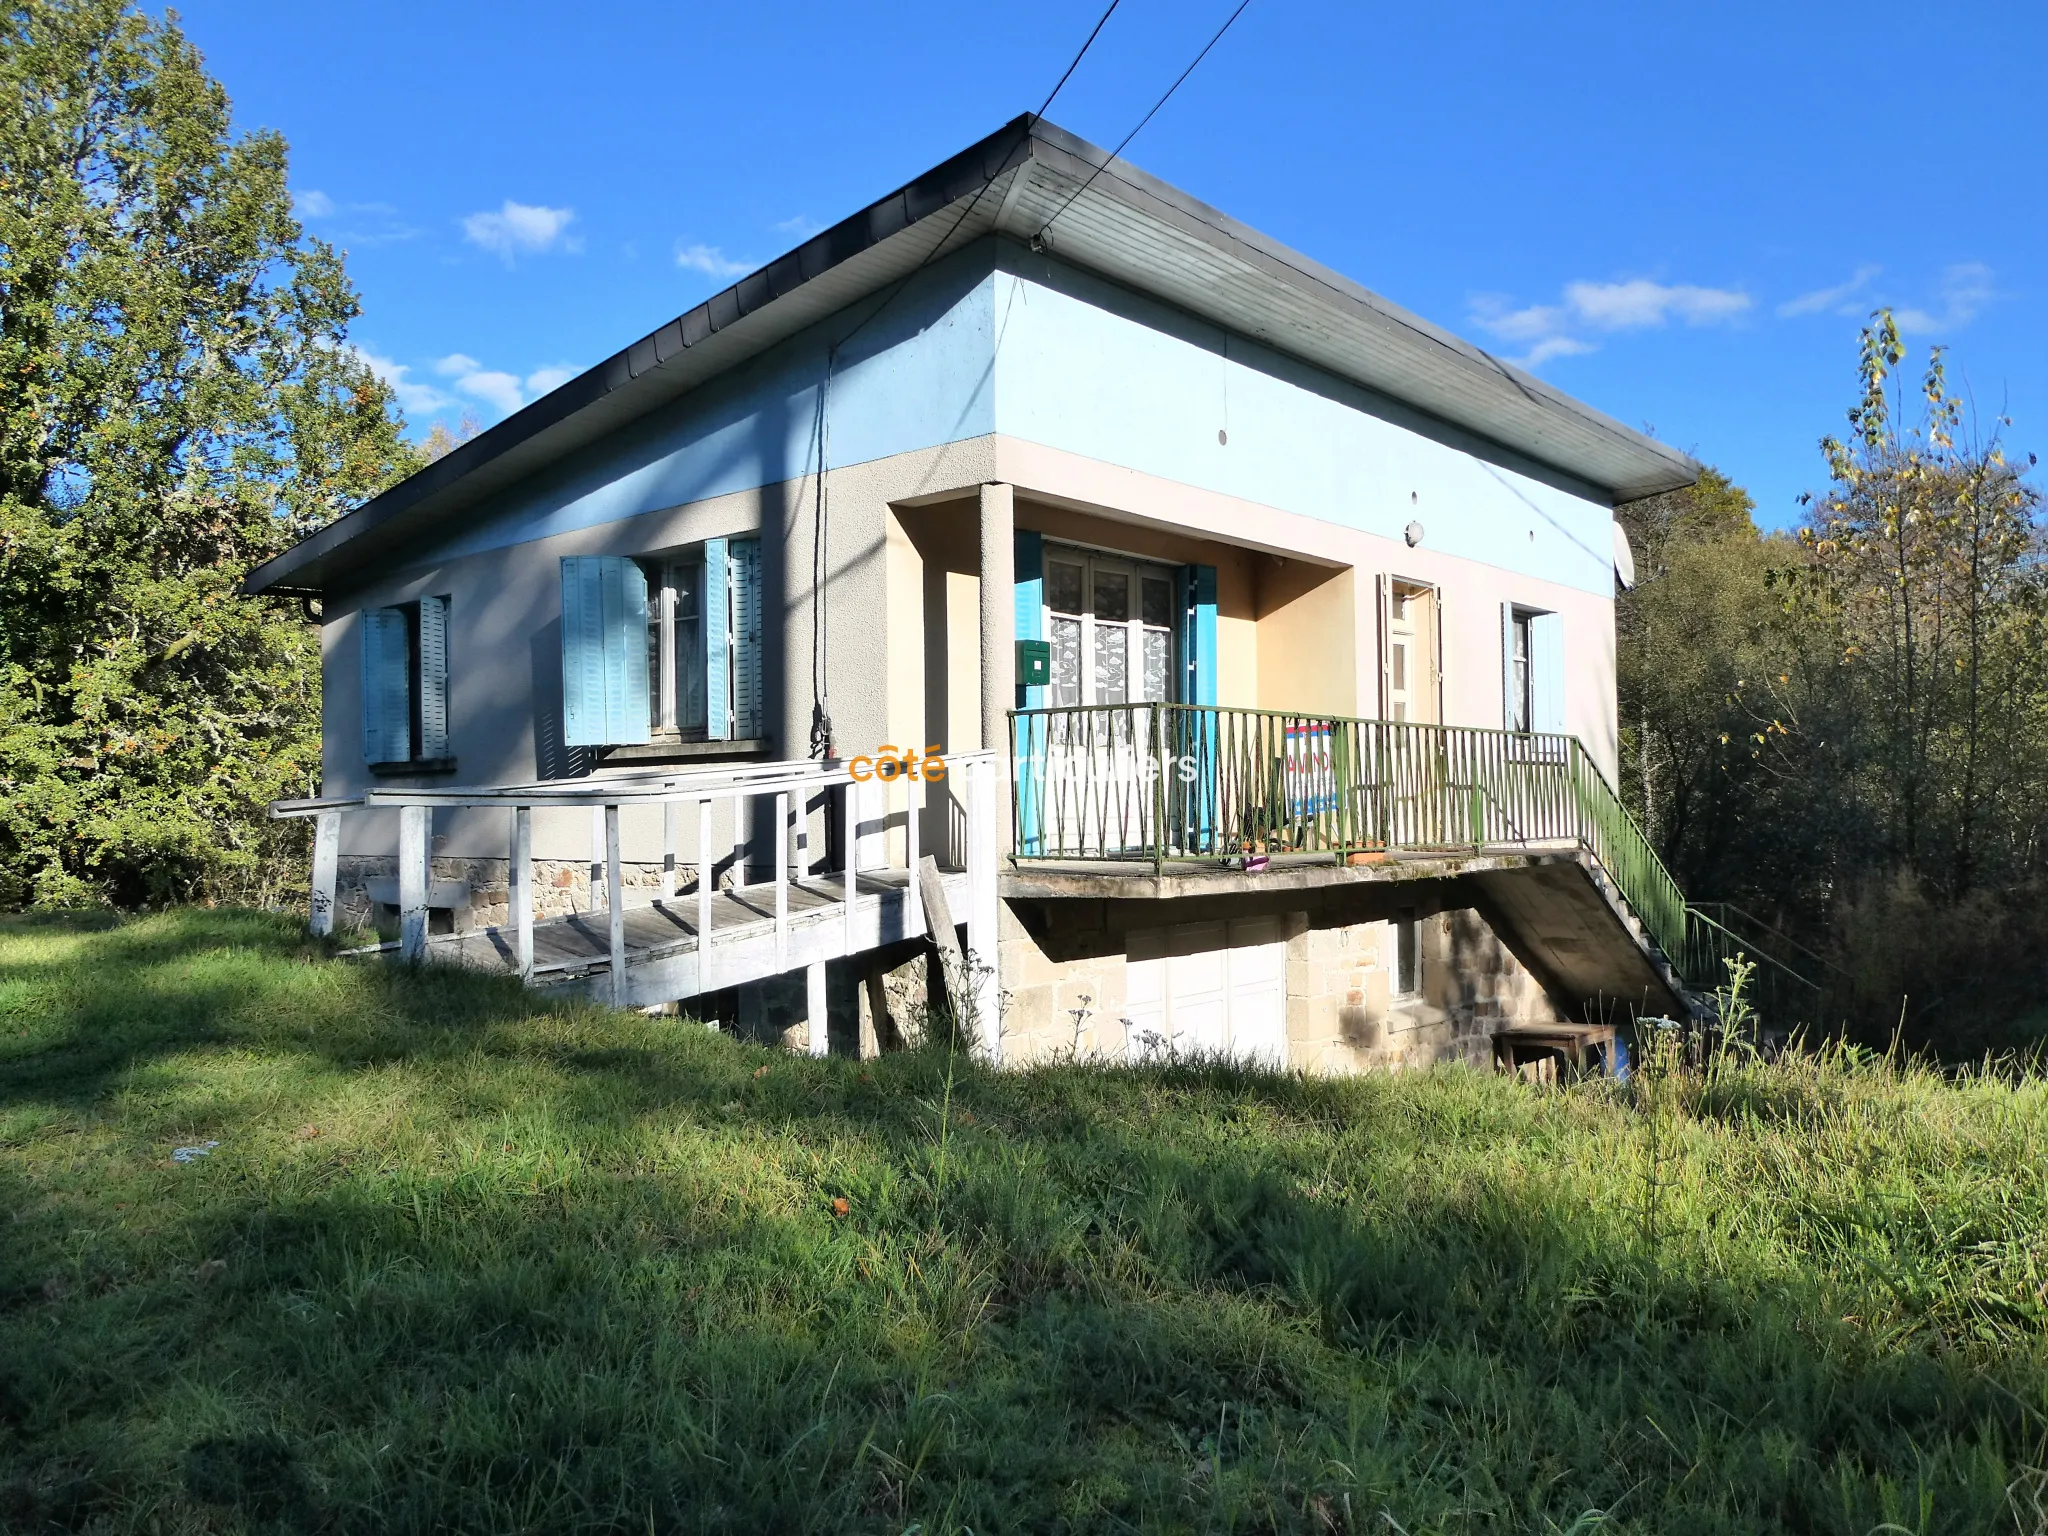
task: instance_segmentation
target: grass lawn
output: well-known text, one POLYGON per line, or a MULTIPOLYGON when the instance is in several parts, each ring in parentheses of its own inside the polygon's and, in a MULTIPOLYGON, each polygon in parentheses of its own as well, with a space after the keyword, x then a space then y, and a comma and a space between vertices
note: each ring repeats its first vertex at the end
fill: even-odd
POLYGON ((1216 1066, 988 1073, 935 1049, 865 1063, 793 1059, 678 1021, 540 1005, 496 978, 335 962, 271 916, 181 911, 132 921, 0 918, 0 1529, 124 1531, 1278 1531, 2043 1532, 2048 1522, 2048 1083, 1941 1078, 1842 1057, 1552 1092, 1465 1072, 1325 1082, 1216 1066))

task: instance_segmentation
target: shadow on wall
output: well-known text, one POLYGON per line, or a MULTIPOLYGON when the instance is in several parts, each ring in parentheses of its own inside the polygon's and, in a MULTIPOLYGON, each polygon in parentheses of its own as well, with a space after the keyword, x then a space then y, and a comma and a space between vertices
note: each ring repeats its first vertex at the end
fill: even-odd
POLYGON ((594 755, 589 749, 565 744, 561 621, 559 615, 534 630, 530 644, 536 778, 542 781, 588 777, 594 765, 594 755))

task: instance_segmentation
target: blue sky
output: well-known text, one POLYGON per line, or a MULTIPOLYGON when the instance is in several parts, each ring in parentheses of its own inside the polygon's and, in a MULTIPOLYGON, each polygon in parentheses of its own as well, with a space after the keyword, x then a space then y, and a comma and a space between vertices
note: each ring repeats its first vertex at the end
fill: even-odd
MULTIPOLYGON (((2034 196, 2048 135, 2030 84, 2048 32, 2048 6, 2019 4, 1337 5, 1315 0, 1254 0, 1228 36, 1127 152, 1137 164, 1620 418, 1721 466, 1756 495, 1761 522, 1784 526, 1823 478, 1816 443, 1853 399, 1855 333, 1878 302, 1899 311, 1918 363, 1940 341, 1985 415, 2011 414, 2010 442, 2048 453, 2048 218, 2034 196)), ((365 306, 354 339, 399 384, 415 434, 470 411, 487 423, 657 326, 745 272, 1040 102, 1100 12, 1102 0, 1041 0, 1034 6, 427 3, 187 0, 182 22, 234 99, 240 123, 284 132, 306 225, 345 249, 365 306)), ((1115 144, 1200 47, 1236 0, 1125 0, 1048 116, 1100 144, 1115 144)))

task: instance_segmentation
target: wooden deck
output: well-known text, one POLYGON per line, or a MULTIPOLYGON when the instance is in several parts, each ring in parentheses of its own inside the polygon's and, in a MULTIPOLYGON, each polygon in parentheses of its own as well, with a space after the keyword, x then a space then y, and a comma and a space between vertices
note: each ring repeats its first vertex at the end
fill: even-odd
MULTIPOLYGON (((922 916, 909 899, 907 870, 883 869, 860 873, 851 907, 845 900, 844 877, 836 871, 788 881, 787 926, 778 933, 772 883, 718 891, 711 900, 711 939, 708 962, 699 957, 697 894, 626 908, 624 918, 626 960, 624 1004, 643 1007, 778 975, 924 933, 922 916)), ((609 913, 602 909, 535 921, 532 984, 540 989, 613 1000, 609 913)), ((431 959, 488 969, 517 971, 516 939, 509 928, 430 937, 427 948, 431 959)), ((954 919, 965 918, 968 888, 964 871, 941 872, 954 919)))

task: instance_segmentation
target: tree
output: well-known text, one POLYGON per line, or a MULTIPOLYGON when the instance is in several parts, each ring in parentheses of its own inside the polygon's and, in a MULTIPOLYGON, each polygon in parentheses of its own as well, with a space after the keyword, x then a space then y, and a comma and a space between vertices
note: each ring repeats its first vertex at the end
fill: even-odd
POLYGON ((126 9, 121 0, 24 0, 0 24, 0 377, 0 902, 144 901, 264 893, 286 848, 260 809, 271 797, 312 791, 320 763, 318 630, 296 602, 239 597, 236 584, 247 570, 390 482, 414 463, 387 391, 345 343, 358 304, 338 255, 292 220, 284 141, 273 132, 231 133, 229 99, 174 23, 126 9))
POLYGON ((1832 479, 1802 530, 1809 618, 1841 654, 1844 685, 1834 699, 1853 701, 1857 751, 1850 755, 1845 790, 1868 808, 1879 839, 1872 855, 1957 899, 1987 876, 2008 882, 2037 872, 2040 792, 2048 785, 2042 735, 2048 712, 2048 668, 2043 659, 2043 614, 2048 605, 2038 495, 2006 457, 1996 429, 1980 432, 1965 401, 1949 387, 1942 349, 1933 349, 1919 389, 1920 420, 1905 426, 1896 374, 1906 351, 1890 312, 1880 312, 1862 335, 1859 362, 1862 390, 1847 438, 1822 440, 1832 479))

